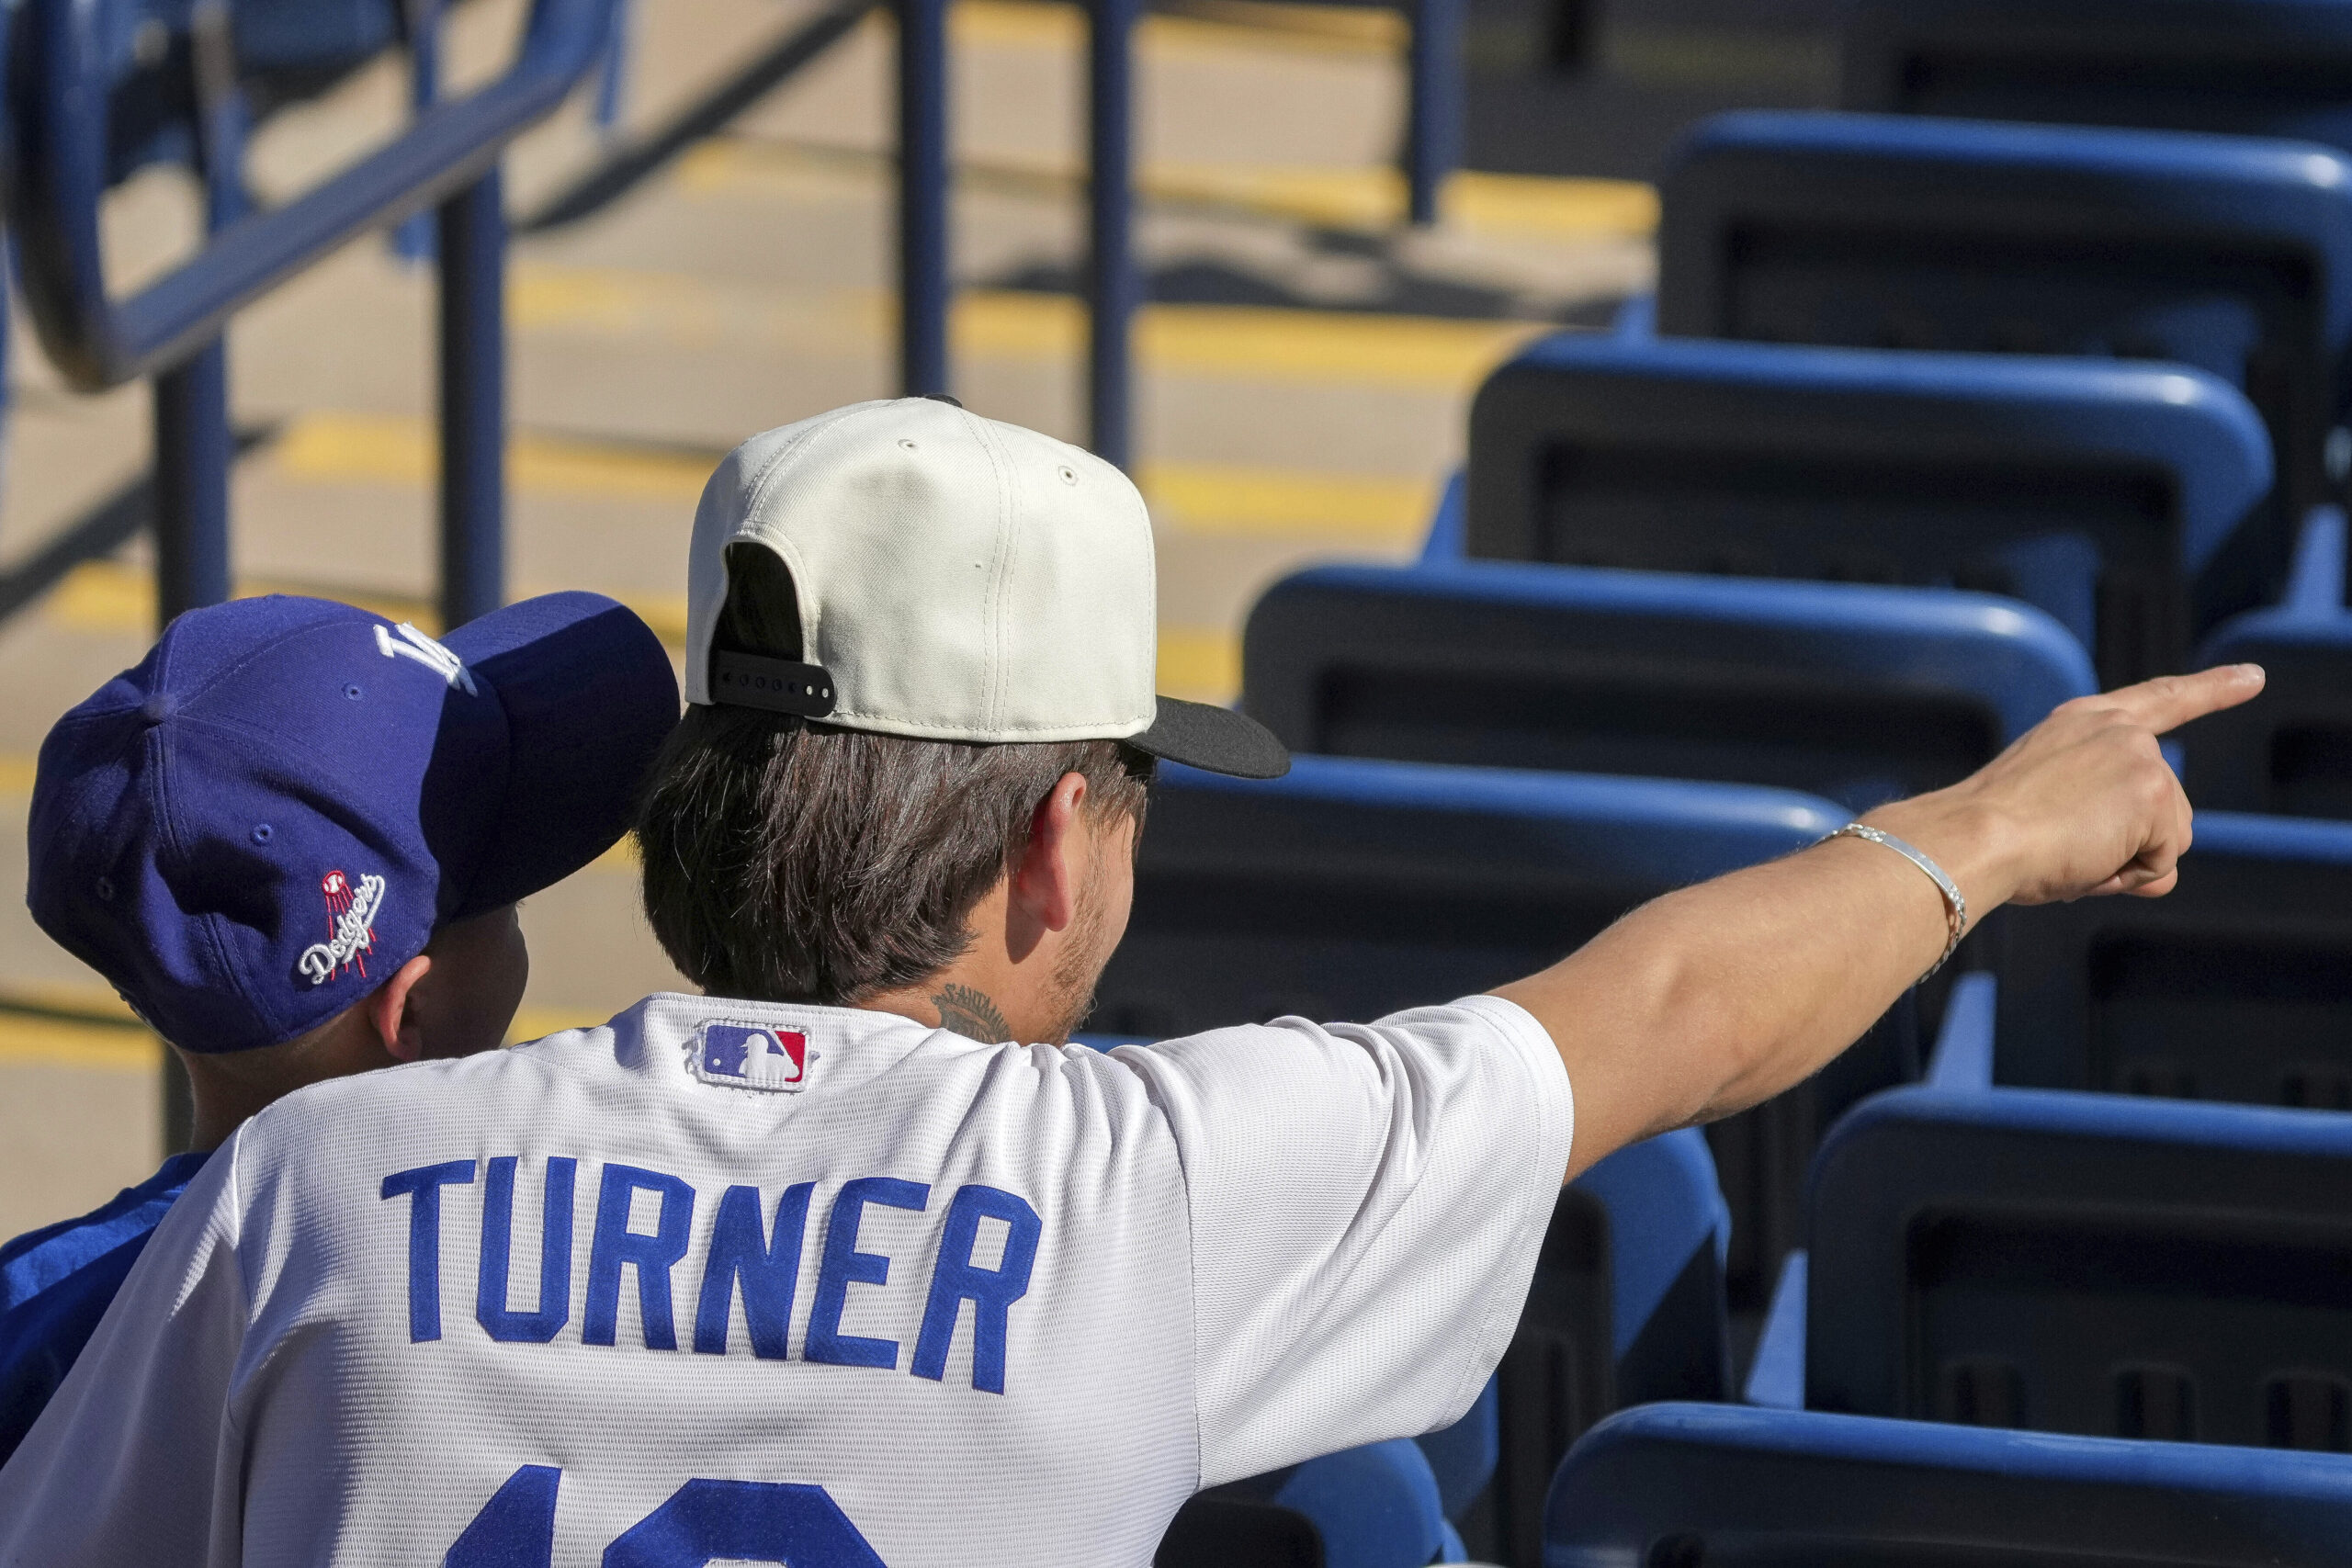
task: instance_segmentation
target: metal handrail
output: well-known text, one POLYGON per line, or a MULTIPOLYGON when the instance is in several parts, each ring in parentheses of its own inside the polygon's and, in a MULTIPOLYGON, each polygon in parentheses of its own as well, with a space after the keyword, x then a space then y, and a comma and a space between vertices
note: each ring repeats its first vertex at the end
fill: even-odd
POLYGON ((83 0, 25 0, 19 41, 25 52, 11 104, 16 159, 7 208, 19 247, 20 287, 41 343, 70 386, 95 392, 167 369, 204 349, 236 311, 361 231, 405 218, 481 179, 509 141, 550 112, 598 60, 613 0, 536 0, 518 57, 501 78, 464 98, 436 105, 395 140, 284 207, 247 216, 217 233, 197 255, 126 299, 115 299, 104 285, 98 212, 105 186, 108 74, 96 34, 96 8, 83 0))
MULTIPOLYGON (((1084 0, 1089 17, 1088 86, 1087 431, 1091 449, 1123 468, 1133 463, 1132 332, 1145 289, 1133 254, 1133 46, 1141 0, 1084 0)), ((952 283, 946 0, 893 0, 899 32, 899 352, 900 391, 910 395, 950 391, 953 379, 949 336, 952 283)), ((1402 155, 1409 222, 1424 226, 1437 221, 1440 191, 1460 159, 1463 133, 1463 0, 1400 0, 1411 21, 1407 135, 1402 155)))
MULTIPOLYGON (((1089 0, 1089 206, 1087 409, 1089 446, 1096 454, 1124 468, 1133 465, 1132 331, 1146 289, 1133 254, 1133 39, 1141 0, 1089 0)), ((1408 186, 1408 220, 1420 227, 1437 222, 1440 191, 1460 159, 1463 136, 1463 0, 1401 0, 1411 25, 1408 69, 1407 137, 1401 162, 1408 186)), ((906 314, 933 310, 944 321, 945 293, 918 296, 912 262, 907 269, 906 314)), ((938 7, 939 0, 901 0, 901 8, 938 7)), ((926 277, 944 278, 944 237, 941 256, 926 277)), ((920 165, 912 156, 903 156, 902 180, 920 165)), ((911 210, 914 200, 902 188, 902 204, 911 210)))

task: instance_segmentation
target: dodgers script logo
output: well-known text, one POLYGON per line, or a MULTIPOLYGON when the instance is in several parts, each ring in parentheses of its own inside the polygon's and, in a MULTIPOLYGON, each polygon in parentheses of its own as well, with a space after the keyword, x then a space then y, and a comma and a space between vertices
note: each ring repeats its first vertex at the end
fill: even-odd
POLYGON ((819 1055, 808 1048, 806 1035, 800 1032, 738 1023, 712 1022, 703 1025, 691 1065, 696 1077, 707 1082, 732 1087, 794 1091, 804 1086, 808 1064, 819 1055))
POLYGON ((355 967, 365 979, 365 954, 373 948, 373 921, 382 905, 386 884, 380 875, 363 874, 356 890, 342 869, 327 872, 320 883, 326 906, 329 939, 308 947, 299 959, 299 968, 316 987, 355 967))

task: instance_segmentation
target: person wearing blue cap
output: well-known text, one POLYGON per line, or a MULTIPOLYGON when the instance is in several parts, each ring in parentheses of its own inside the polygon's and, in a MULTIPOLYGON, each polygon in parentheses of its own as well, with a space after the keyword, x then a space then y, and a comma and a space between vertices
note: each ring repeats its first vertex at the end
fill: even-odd
POLYGON ((348 605, 288 595, 243 600, 180 615, 146 657, 60 719, 40 750, 29 823, 28 906, 41 929, 100 974, 175 1050, 194 1091, 193 1146, 101 1208, 0 1246, 0 1462, 14 1451, 72 1367, 158 1223, 209 1156, 250 1115, 306 1085, 398 1063, 469 1055, 499 1046, 522 998, 529 965, 515 906, 605 852, 627 829, 643 775, 679 714, 668 654, 641 619, 603 596, 570 592, 529 600, 479 618, 439 640, 348 605))

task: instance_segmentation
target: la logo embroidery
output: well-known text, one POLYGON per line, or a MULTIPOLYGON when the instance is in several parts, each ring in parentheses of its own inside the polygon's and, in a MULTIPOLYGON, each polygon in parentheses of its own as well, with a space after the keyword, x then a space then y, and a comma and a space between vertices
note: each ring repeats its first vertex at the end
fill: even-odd
POLYGON ((311 944, 300 957, 298 967, 316 987, 355 967, 365 979, 365 954, 373 948, 373 920, 382 906, 386 885, 382 876, 363 874, 356 889, 344 871, 335 868, 323 874, 320 885, 325 900, 329 937, 326 942, 311 944))
POLYGON ((690 1066, 695 1077, 706 1082, 727 1087, 790 1092, 805 1087, 808 1066, 819 1055, 809 1048, 804 1032, 759 1025, 715 1021, 705 1023, 699 1031, 690 1066))
POLYGON ((386 658, 407 658, 434 671, 450 685, 463 690, 469 695, 478 694, 475 682, 459 658, 439 642, 416 629, 413 625, 403 622, 397 626, 398 639, 379 623, 373 627, 379 650, 386 658))

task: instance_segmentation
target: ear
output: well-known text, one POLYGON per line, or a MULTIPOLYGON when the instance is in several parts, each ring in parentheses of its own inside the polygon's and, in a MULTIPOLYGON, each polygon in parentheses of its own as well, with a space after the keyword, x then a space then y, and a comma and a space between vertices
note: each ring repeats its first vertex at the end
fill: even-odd
POLYGON ((368 1014, 386 1052, 401 1063, 419 1060, 424 1047, 424 1030, 411 1004, 413 989, 432 967, 432 958, 421 953, 401 966, 367 999, 368 1014))
POLYGON ((1064 774, 1034 812, 1027 840, 1011 874, 1009 892, 1012 902, 1045 929, 1058 931, 1068 928, 1075 919, 1083 875, 1080 815, 1086 802, 1089 786, 1083 775, 1074 772, 1064 774))

